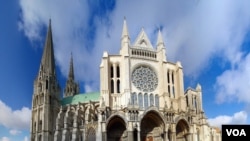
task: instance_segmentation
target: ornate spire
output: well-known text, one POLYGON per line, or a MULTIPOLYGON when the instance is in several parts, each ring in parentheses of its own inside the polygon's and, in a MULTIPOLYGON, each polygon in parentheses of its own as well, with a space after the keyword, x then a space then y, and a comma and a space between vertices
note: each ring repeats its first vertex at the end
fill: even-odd
POLYGON ((46 40, 44 47, 44 50, 41 63, 41 67, 44 68, 46 73, 51 75, 55 74, 55 64, 54 55, 53 42, 52 33, 51 24, 51 20, 49 20, 49 25, 47 33, 46 40))
POLYGON ((79 92, 79 86, 74 80, 74 73, 73 58, 72 54, 71 52, 70 66, 69 70, 68 79, 66 83, 66 86, 64 90, 64 97, 72 96, 78 94, 79 92))
POLYGON ((124 17, 123 28, 122 34, 122 38, 126 38, 125 37, 129 38, 129 35, 126 21, 126 17, 124 17))

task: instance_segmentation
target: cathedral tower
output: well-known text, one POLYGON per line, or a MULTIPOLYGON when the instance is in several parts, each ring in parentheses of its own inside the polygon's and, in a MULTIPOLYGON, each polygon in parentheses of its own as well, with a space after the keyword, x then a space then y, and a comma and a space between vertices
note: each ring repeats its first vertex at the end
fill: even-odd
POLYGON ((32 106, 31 131, 31 141, 48 141, 53 140, 55 121, 58 111, 59 113, 60 87, 56 78, 55 61, 54 56, 53 43, 51 26, 51 22, 50 20, 47 33, 46 42, 45 40, 44 50, 39 70, 37 77, 34 82, 34 90, 33 95, 32 106))

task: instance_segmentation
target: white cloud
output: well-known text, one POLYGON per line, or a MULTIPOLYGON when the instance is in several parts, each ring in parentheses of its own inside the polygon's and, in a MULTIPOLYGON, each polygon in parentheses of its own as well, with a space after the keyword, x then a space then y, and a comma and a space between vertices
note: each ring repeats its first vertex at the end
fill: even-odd
POLYGON ((48 19, 52 17, 52 21, 54 40, 56 61, 65 77, 68 71, 69 60, 71 51, 73 52, 76 78, 87 85, 93 90, 99 90, 99 66, 101 57, 104 49, 111 53, 118 53, 120 46, 120 40, 122 28, 123 17, 126 16, 132 43, 143 26, 146 31, 153 44, 155 44, 157 33, 155 32, 160 26, 164 27, 162 31, 166 46, 168 59, 172 61, 180 60, 185 69, 184 74, 193 76, 197 75, 209 65, 210 61, 215 55, 219 56, 233 65, 239 62, 241 57, 240 48, 243 41, 250 22, 250 10, 248 7, 250 1, 244 0, 240 2, 232 0, 225 0, 195 1, 191 0, 185 1, 180 0, 174 1, 120 1, 116 1, 115 7, 106 17, 100 16, 94 16, 93 21, 89 26, 89 20, 92 15, 89 9, 93 7, 82 1, 63 1, 56 0, 52 1, 48 0, 42 0, 34 2, 33 0, 21 0, 20 4, 22 12, 20 26, 20 28, 30 40, 36 40, 40 38, 42 26, 48 23, 48 19), (94 26, 95 35, 92 40, 86 38, 89 28, 94 26), (103 18, 109 18, 111 24, 107 24, 103 22, 103 18))
POLYGON ((221 125, 224 124, 245 124, 247 121, 247 113, 244 111, 239 111, 241 112, 233 113, 235 114, 231 116, 225 115, 221 115, 214 118, 212 118, 208 119, 209 124, 212 126, 219 127, 221 128, 221 125))
POLYGON ((244 58, 242 58, 238 64, 231 68, 231 69, 224 72, 219 76, 217 77, 215 86, 216 92, 216 98, 218 103, 236 101, 248 103, 250 103, 250 94, 249 96, 250 90, 249 91, 250 85, 250 54, 249 54, 244 58))
MULTIPOLYGON (((13 110, 8 106, 0 100, 0 114, 1 112, 0 121, 0 125, 2 125, 8 128, 19 130, 17 129, 29 129, 31 113, 31 110, 29 108, 25 107, 24 107, 20 110, 13 110)), ((14 132, 18 133, 18 131, 14 131, 14 130, 10 132, 14 133, 14 132)))
POLYGON ((12 135, 17 135, 21 133, 21 131, 14 129, 12 129, 8 132, 12 135))
POLYGON ((0 137, 0 141, 9 141, 11 140, 7 137, 2 137, 1 139, 0 137))

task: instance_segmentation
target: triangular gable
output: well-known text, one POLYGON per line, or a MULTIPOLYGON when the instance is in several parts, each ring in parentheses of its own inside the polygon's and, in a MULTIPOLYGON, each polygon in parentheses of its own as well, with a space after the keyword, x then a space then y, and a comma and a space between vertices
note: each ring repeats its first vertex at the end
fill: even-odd
POLYGON ((144 30, 142 29, 140 33, 137 37, 136 42, 135 40, 134 46, 139 47, 143 47, 153 49, 153 47, 151 43, 144 30))

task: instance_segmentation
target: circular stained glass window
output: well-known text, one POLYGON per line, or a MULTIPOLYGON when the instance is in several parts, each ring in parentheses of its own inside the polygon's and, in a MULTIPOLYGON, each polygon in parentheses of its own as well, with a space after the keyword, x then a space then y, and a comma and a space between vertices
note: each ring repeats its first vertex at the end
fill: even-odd
POLYGON ((132 76, 132 82, 135 87, 140 90, 144 92, 151 92, 155 90, 158 84, 158 79, 156 73, 150 68, 146 66, 141 66, 137 68, 133 71, 132 76))

